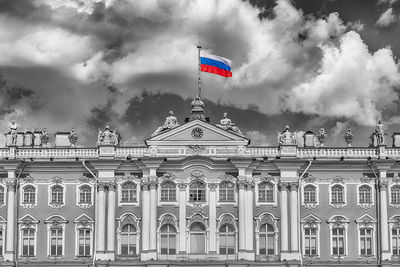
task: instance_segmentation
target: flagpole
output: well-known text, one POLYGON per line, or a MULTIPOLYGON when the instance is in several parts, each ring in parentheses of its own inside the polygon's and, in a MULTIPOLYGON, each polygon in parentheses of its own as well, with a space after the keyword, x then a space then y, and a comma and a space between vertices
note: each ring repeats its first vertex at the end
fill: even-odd
POLYGON ((201 97, 201 75, 200 77, 201 69, 200 56, 201 46, 199 45, 197 46, 198 50, 198 96, 201 97))

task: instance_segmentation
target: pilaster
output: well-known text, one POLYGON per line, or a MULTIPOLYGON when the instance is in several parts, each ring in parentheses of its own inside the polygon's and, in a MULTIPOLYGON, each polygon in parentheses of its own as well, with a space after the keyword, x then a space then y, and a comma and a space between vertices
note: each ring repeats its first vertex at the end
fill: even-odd
POLYGON ((245 210, 246 232, 246 244, 247 256, 247 260, 255 260, 254 245, 254 214, 253 208, 254 210, 254 183, 252 182, 247 182, 246 186, 245 197, 245 204, 246 208, 245 210))
POLYGON ((280 235, 281 239, 281 260, 285 260, 287 257, 289 253, 288 238, 289 238, 288 233, 289 233, 288 222, 288 202, 287 198, 288 184, 286 183, 281 182, 279 185, 280 195, 280 199, 281 227, 281 231, 280 235))
POLYGON ((98 183, 97 186, 97 194, 98 198, 96 208, 97 212, 97 216, 96 218, 98 221, 96 229, 96 236, 97 240, 96 245, 96 252, 95 259, 98 260, 106 260, 105 251, 105 236, 106 238, 105 230, 106 220, 105 222, 106 214, 106 208, 105 203, 106 205, 105 195, 106 185, 103 183, 98 183))
POLYGON ((246 208, 245 195, 246 183, 245 178, 247 177, 238 177, 239 179, 237 183, 239 194, 239 245, 238 258, 239 260, 248 258, 247 257, 246 244, 246 214, 245 212, 246 208))
POLYGON ((187 183, 180 183, 178 184, 179 192, 179 254, 185 254, 187 253, 186 238, 186 193, 187 183))
POLYGON ((150 219, 149 240, 149 250, 148 257, 151 261, 157 259, 157 205, 157 191, 158 183, 156 175, 151 177, 149 177, 150 200, 150 219))
POLYGON ((150 239, 149 241, 150 235, 149 237, 150 227, 150 194, 149 190, 150 184, 147 182, 142 182, 142 206, 142 243, 141 260, 148 260, 149 245, 150 239))
POLYGON ((217 254, 216 241, 217 230, 216 221, 216 200, 217 202, 216 190, 219 184, 213 183, 210 184, 208 184, 209 190, 209 228, 210 232, 209 239, 209 254, 217 254))
POLYGON ((107 225, 107 249, 106 253, 109 260, 114 261, 115 259, 115 237, 116 233, 115 228, 115 209, 116 203, 115 196, 116 184, 113 182, 111 182, 107 184, 108 190, 108 204, 107 225))

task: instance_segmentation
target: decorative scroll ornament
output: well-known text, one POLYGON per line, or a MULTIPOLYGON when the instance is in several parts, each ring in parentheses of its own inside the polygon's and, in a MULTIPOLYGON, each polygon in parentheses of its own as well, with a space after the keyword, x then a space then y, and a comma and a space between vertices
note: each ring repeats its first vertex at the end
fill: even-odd
POLYGON ((195 171, 194 169, 191 173, 191 177, 196 179, 200 179, 204 178, 204 175, 202 171, 197 169, 195 171))
POLYGON ((79 178, 79 182, 82 183, 92 183, 94 179, 95 178, 91 178, 86 176, 83 176, 79 178))
POLYGON ((163 214, 159 220, 160 220, 160 226, 167 224, 170 224, 175 226, 176 228, 177 226, 177 220, 173 215, 169 214, 164 214, 164 216, 163 214))
POLYGON ((52 179, 52 183, 55 184, 61 184, 63 181, 61 177, 55 176, 57 177, 53 177, 52 179))
POLYGON ((383 191, 387 191, 388 187, 388 183, 386 182, 381 182, 379 186, 380 190, 383 191))
POLYGON ((15 187, 15 182, 8 182, 6 183, 7 189, 7 191, 15 191, 16 185, 15 187))
POLYGON ((250 181, 247 181, 246 186, 246 191, 252 191, 253 190, 255 186, 254 182, 250 181))
POLYGON ((140 178, 138 176, 134 175, 127 175, 125 176, 120 176, 117 178, 117 182, 133 181, 138 181, 136 182, 140 181, 140 178))
POLYGON ((370 183, 372 180, 373 179, 365 175, 361 177, 360 180, 361 183, 370 183))
POLYGON ((174 115, 173 111, 169 111, 169 115, 166 119, 163 125, 157 128, 157 130, 150 136, 154 136, 162 132, 175 128, 179 126, 179 124, 176 117, 174 115))
POLYGON ((218 219, 219 223, 218 221, 218 229, 220 228, 219 226, 227 224, 233 225, 233 226, 237 227, 235 218, 230 214, 226 214, 224 215, 223 215, 221 219, 218 219))
POLYGON ((142 192, 143 191, 149 191, 150 187, 150 183, 149 182, 145 182, 145 181, 141 183, 142 192))
POLYGON ((280 182, 279 185, 279 190, 282 191, 288 191, 288 184, 283 182, 280 182))
POLYGON ((271 174, 263 172, 264 173, 261 173, 260 177, 260 181, 270 182, 274 182, 275 180, 273 176, 271 174))
POLYGON ((304 179, 303 179, 305 183, 315 183, 316 179, 313 175, 307 173, 304 175, 304 179))
POLYGON ((34 182, 34 178, 31 176, 29 175, 31 174, 28 174, 22 179, 23 183, 32 183, 34 182))
POLYGON ((400 178, 398 177, 399 178, 394 178, 393 177, 392 182, 397 184, 400 183, 400 178))
POLYGON ((110 126, 107 125, 104 131, 98 130, 98 140, 97 144, 100 145, 110 145, 117 146, 119 143, 121 138, 119 134, 116 129, 112 132, 110 129, 110 126))
POLYGON ((40 136, 41 142, 42 147, 47 147, 49 142, 49 140, 50 138, 46 128, 44 128, 40 136))
POLYGON ((188 227, 194 223, 197 222, 199 222, 203 224, 207 227, 208 227, 208 218, 203 214, 205 213, 199 212, 195 212, 189 217, 188 222, 188 227))
POLYGON ((218 179, 222 181, 233 182, 237 179, 233 176, 229 174, 222 174, 218 179))
POLYGON ((116 184, 114 182, 111 182, 107 183, 108 192, 109 191, 115 191, 116 189, 116 184))
POLYGON ((201 152, 206 150, 205 146, 197 145, 189 145, 187 146, 190 151, 194 154, 197 155, 201 153, 201 152))
POLYGON ((176 179, 176 175, 172 173, 168 172, 164 173, 163 174, 160 178, 160 179, 166 181, 164 180, 168 180, 172 181, 176 179))
POLYGON ((185 190, 187 188, 188 184, 186 183, 178 183, 178 188, 181 190, 185 190))
POLYGON ((317 135, 317 139, 319 142, 321 147, 322 147, 326 146, 324 144, 327 138, 327 135, 324 128, 320 128, 320 129, 317 135))
POLYGON ((285 130, 280 134, 278 132, 278 139, 280 144, 283 145, 294 145, 296 144, 296 140, 295 133, 290 132, 289 127, 290 126, 286 126, 285 130))
POLYGON ((339 176, 335 176, 332 180, 332 183, 339 183, 344 184, 344 178, 339 176))
POLYGON ((247 183, 247 182, 243 180, 241 180, 237 181, 238 190, 239 189, 246 189, 247 183))
POLYGON ((216 124, 216 126, 225 130, 233 132, 242 136, 243 136, 243 134, 240 130, 227 116, 228 115, 226 112, 223 114, 223 118, 220 120, 220 124, 216 124))
POLYGON ((136 220, 131 214, 127 214, 126 217, 125 215, 121 221, 121 229, 124 225, 128 224, 131 224, 136 225, 137 221, 136 220))
POLYGON ((79 138, 75 132, 75 130, 76 129, 72 128, 71 132, 68 136, 68 139, 72 147, 75 147, 76 144, 78 139, 79 139, 79 138))
POLYGON ((347 145, 347 147, 351 147, 351 143, 353 142, 353 136, 354 138, 351 128, 348 128, 345 134, 344 135, 344 139, 347 145))
POLYGON ((290 191, 297 191, 299 186, 298 183, 294 182, 289 184, 290 186, 290 191))
POLYGON ((216 183, 209 183, 208 186, 210 190, 214 190, 218 188, 218 184, 216 183))

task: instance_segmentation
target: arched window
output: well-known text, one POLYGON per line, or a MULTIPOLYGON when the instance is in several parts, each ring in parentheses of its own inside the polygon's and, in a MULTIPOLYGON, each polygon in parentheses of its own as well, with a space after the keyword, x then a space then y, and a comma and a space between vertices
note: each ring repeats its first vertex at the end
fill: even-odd
POLYGON ((121 202, 128 203, 132 203, 137 201, 137 185, 134 183, 130 181, 129 181, 122 184, 121 193, 121 202))
POLYGON ((206 190, 205 185, 203 182, 199 181, 196 181, 190 184, 189 197, 189 201, 194 202, 201 202, 206 201, 206 190))
POLYGON ((222 254, 234 254, 235 252, 235 233, 234 228, 233 226, 229 224, 224 224, 226 225, 221 226, 219 232, 219 253, 222 254))
POLYGON ((316 203, 316 187, 313 185, 306 185, 304 188, 303 195, 304 193, 304 202, 305 204, 310 203, 316 203))
POLYGON ((222 182, 221 182, 219 186, 219 200, 222 202, 230 202, 234 201, 234 193, 235 191, 234 184, 230 182, 226 181, 222 182))
POLYGON ((331 203, 344 203, 344 187, 341 185, 337 185, 339 184, 332 186, 331 191, 332 194, 331 199, 331 203))
POLYGON ((400 185, 395 185, 391 187, 391 203, 394 204, 399 204, 400 202, 400 185))
POLYGON ((63 202, 63 187, 59 185, 55 185, 51 187, 51 203, 54 204, 62 204, 63 202))
POLYGON ((79 189, 79 203, 82 204, 91 204, 92 200, 92 188, 88 185, 82 185, 79 189))
POLYGON ((191 225, 190 230, 190 253, 199 254, 204 254, 205 252, 205 244, 206 238, 205 227, 202 223, 198 222, 196 222, 191 225))
POLYGON ((372 203, 372 190, 370 186, 366 185, 363 185, 359 187, 359 203, 361 204, 365 204, 372 203))
POLYGON ((161 201, 167 202, 171 202, 176 201, 176 186, 174 182, 170 181, 166 181, 161 184, 161 201))
POLYGON ((137 239, 137 232, 136 227, 132 224, 127 224, 122 227, 121 232, 121 255, 133 255, 137 254, 136 247, 137 247, 136 243, 137 239))
POLYGON ((23 203, 26 204, 35 204, 36 200, 36 189, 35 187, 31 185, 28 185, 23 188, 23 203))
POLYGON ((176 230, 174 226, 170 224, 166 224, 161 227, 161 254, 176 254, 176 230))
POLYGON ((264 182, 258 185, 258 201, 261 202, 265 202, 269 203, 274 202, 274 185, 268 182, 264 182))
POLYGON ((5 202, 5 191, 3 186, 0 186, 0 205, 3 205, 5 202))
POLYGON ((275 253, 275 233, 273 225, 267 223, 262 225, 261 224, 259 231, 259 254, 262 255, 274 255, 275 253))

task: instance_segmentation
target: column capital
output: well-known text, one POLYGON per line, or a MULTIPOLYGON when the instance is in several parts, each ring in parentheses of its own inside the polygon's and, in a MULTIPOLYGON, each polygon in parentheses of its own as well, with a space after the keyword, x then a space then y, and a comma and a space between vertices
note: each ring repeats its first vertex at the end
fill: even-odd
POLYGON ((379 187, 380 191, 387 191, 388 187, 388 182, 380 182, 379 187))
POLYGON ((149 185, 149 189, 151 190, 154 189, 157 189, 158 185, 158 181, 156 179, 152 179, 148 181, 149 185))
POLYGON ((296 182, 293 182, 289 184, 290 190, 291 191, 297 191, 299 186, 300 185, 296 182))
POLYGON ((115 191, 116 189, 116 184, 113 182, 109 182, 107 185, 108 191, 115 191))
POLYGON ((187 188, 188 184, 186 183, 178 183, 178 188, 181 190, 185 190, 187 188))
POLYGON ((141 186, 142 191, 149 191, 150 187, 150 183, 148 182, 143 182, 142 181, 141 186))
POLYGON ((215 191, 218 186, 218 183, 209 183, 208 185, 209 189, 215 191))
POLYGON ((16 187, 15 182, 8 182, 6 183, 7 191, 15 191, 16 187))
POLYGON ((100 191, 105 191, 107 186, 106 183, 101 183, 103 182, 97 184, 97 190, 100 191))
POLYGON ((252 182, 248 181, 246 184, 246 191, 252 191, 253 190, 255 186, 254 182, 252 182))
POLYGON ((280 182, 278 186, 279 186, 279 190, 282 191, 288 191, 289 187, 289 184, 284 182, 280 182))
POLYGON ((237 186, 239 190, 242 189, 246 189, 247 183, 246 181, 242 180, 238 180, 237 182, 237 186))

